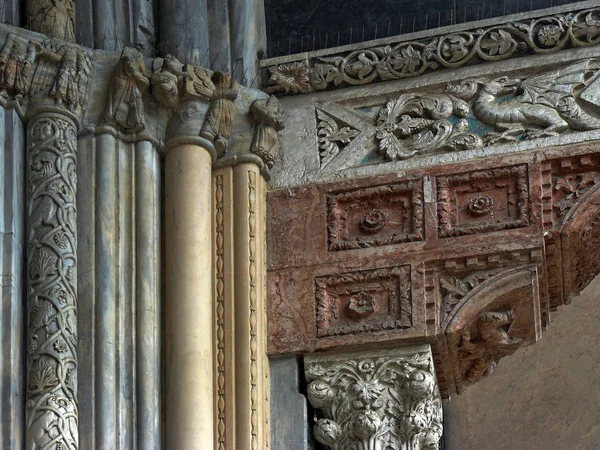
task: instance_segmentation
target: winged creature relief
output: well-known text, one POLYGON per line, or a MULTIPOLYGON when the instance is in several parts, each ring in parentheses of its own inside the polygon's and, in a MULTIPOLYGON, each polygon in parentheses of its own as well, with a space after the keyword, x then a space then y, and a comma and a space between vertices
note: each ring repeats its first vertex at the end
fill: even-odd
POLYGON ((469 79, 457 84, 448 84, 444 93, 418 94, 406 93, 388 101, 379 112, 375 136, 378 142, 378 151, 388 160, 402 160, 418 155, 449 151, 457 151, 545 137, 553 137, 566 132, 600 129, 600 60, 589 59, 549 72, 522 79, 514 77, 504 76, 491 79, 469 79), (492 129, 485 133, 485 128, 492 129))
POLYGON ((93 69, 93 62, 91 53, 85 52, 73 45, 64 44, 55 51, 52 47, 52 43, 46 41, 45 46, 35 42, 40 60, 35 73, 30 91, 30 96, 50 88, 47 96, 55 100, 56 105, 73 111, 85 105, 88 89, 88 85, 93 69))

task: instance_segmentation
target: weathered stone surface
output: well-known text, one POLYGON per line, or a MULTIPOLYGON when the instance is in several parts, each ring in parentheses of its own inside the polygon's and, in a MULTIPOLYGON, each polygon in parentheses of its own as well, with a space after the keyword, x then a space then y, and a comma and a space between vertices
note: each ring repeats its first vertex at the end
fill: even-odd
POLYGON ((582 290, 600 270, 597 232, 597 145, 579 144, 455 165, 409 171, 403 174, 370 177, 271 191, 268 196, 269 306, 269 351, 273 354, 314 351, 356 345, 422 341, 432 342, 442 396, 455 395, 491 373, 503 357, 537 341, 549 323, 549 310, 563 304, 582 290))
POLYGON ((296 357, 270 359, 270 374, 271 386, 270 405, 271 450, 308 450, 308 433, 307 400, 300 392, 299 382, 301 376, 296 357))
POLYGON ((519 350, 517 354, 503 360, 494 373, 462 394, 445 403, 445 435, 448 449, 494 449, 503 450, 556 448, 596 449, 600 438, 600 412, 596 405, 600 402, 600 393, 596 387, 600 382, 599 353, 591 349, 600 336, 597 324, 600 319, 600 306, 597 295, 600 289, 600 279, 595 279, 572 304, 553 315, 551 327, 536 345, 519 350))
MULTIPOLYGON (((600 118, 597 97, 598 50, 592 46, 555 54, 545 54, 475 67, 470 66, 427 77, 377 84, 362 88, 354 86, 334 92, 317 92, 293 98, 279 98, 285 111, 292 111, 281 134, 282 150, 275 166, 272 184, 277 188, 394 172, 464 161, 552 146, 592 140, 599 137, 600 118)), ((297 81, 290 84, 290 89, 303 90, 297 81)))

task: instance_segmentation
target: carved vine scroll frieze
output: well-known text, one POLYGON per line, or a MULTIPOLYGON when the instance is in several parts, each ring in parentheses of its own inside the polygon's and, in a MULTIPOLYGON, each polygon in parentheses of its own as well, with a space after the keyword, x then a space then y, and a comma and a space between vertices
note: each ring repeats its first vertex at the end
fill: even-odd
POLYGON ((77 381, 77 288, 76 169, 77 132, 74 124, 68 120, 50 116, 41 116, 28 123, 28 233, 27 294, 28 319, 27 336, 27 400, 26 409, 27 423, 26 436, 27 448, 63 449, 76 450, 78 446, 77 381))
POLYGON ((137 50, 131 47, 126 47, 123 51, 110 83, 107 103, 103 118, 107 124, 117 127, 122 131, 129 133, 139 132, 145 130, 145 120, 143 96, 150 84, 150 80, 147 75, 143 55, 137 50))
POLYGON ((317 418, 312 432, 317 441, 333 450, 359 449, 363 450, 378 449, 418 450, 437 449, 442 432, 442 408, 431 353, 423 351, 406 352, 390 351, 380 351, 345 357, 335 357, 305 358, 305 373, 308 383, 308 399, 317 412, 317 418))
POLYGON ((543 16, 526 20, 495 25, 412 41, 403 41, 401 35, 395 43, 338 52, 333 51, 325 56, 311 56, 299 61, 273 65, 266 68, 270 73, 266 85, 267 92, 279 92, 283 94, 299 94, 345 86, 363 85, 376 82, 417 76, 428 72, 459 67, 492 61, 500 61, 523 55, 554 53, 564 49, 597 45, 600 41, 600 29, 597 24, 600 20, 600 9, 596 7, 567 13, 543 16))

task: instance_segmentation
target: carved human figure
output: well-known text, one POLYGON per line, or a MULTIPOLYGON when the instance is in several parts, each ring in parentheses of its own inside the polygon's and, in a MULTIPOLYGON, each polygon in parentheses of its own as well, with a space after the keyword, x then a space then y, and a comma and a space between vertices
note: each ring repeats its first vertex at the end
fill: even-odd
POLYGON ((201 130, 200 135, 209 141, 213 141, 218 154, 223 154, 226 148, 227 142, 230 136, 235 115, 235 107, 234 102, 237 97, 239 89, 239 85, 236 80, 231 77, 231 75, 220 72, 215 72, 211 78, 215 88, 211 102, 204 122, 201 130))
POLYGON ((27 5, 30 12, 28 20, 30 29, 53 38, 64 40, 70 42, 75 42, 75 0, 28 0, 27 5))
POLYGON ((187 74, 182 71, 182 65, 178 59, 171 55, 168 55, 164 58, 156 58, 154 62, 154 71, 151 80, 151 92, 155 100, 160 104, 166 108, 173 108, 179 100, 179 86, 180 82, 183 78, 187 78, 187 74))
POLYGON ((255 129, 251 147, 251 151, 262 159, 269 168, 273 167, 278 148, 278 141, 277 132, 284 129, 283 118, 283 112, 280 104, 275 96, 271 96, 267 98, 256 100, 250 105, 250 111, 254 119, 255 129))
POLYGON ((40 64, 36 72, 31 90, 32 94, 43 89, 51 84, 48 96, 54 99, 57 105, 66 107, 73 111, 84 104, 87 87, 91 72, 92 65, 89 56, 77 47, 70 45, 63 45, 55 52, 36 43, 40 58, 58 66, 59 71, 55 72, 45 65, 40 64))
POLYGON ((17 100, 21 100, 26 93, 28 86, 28 82, 32 66, 35 60, 36 54, 35 45, 31 42, 27 42, 19 38, 13 34, 9 34, 0 53, 0 96, 7 98, 9 94, 13 94, 17 100))
POLYGON ((143 99, 142 93, 149 87, 150 81, 146 74, 146 69, 143 56, 139 51, 131 47, 127 47, 123 50, 121 58, 113 75, 109 89, 109 95, 107 105, 104 114, 104 120, 109 124, 120 127, 124 132, 139 132, 145 128, 145 121, 143 99))

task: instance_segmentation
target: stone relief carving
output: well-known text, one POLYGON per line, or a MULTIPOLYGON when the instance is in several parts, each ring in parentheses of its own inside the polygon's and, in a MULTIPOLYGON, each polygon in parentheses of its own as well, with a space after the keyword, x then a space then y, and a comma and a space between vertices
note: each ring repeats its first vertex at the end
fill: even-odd
POLYGON ((131 47, 126 47, 123 51, 119 62, 111 80, 109 88, 108 101, 104 114, 104 121, 108 124, 120 128, 123 132, 135 133, 145 129, 145 120, 143 98, 143 93, 148 89, 150 81, 147 75, 143 55, 137 50, 131 47))
POLYGON ((437 188, 438 232, 440 237, 447 237, 481 233, 521 227, 529 225, 529 190, 527 165, 516 166, 445 176, 436 177, 437 188))
POLYGON ((423 188, 421 179, 411 181, 332 194, 327 196, 327 227, 329 239, 329 251, 336 251, 383 246, 422 240, 423 236, 423 188))
POLYGON ((29 235, 27 279, 28 326, 27 337, 28 365, 26 414, 27 418, 26 448, 78 449, 77 386, 77 272, 76 185, 76 156, 77 132, 71 121, 41 116, 28 124, 28 223, 29 235))
POLYGON ((270 94, 280 92, 287 94, 296 94, 307 93, 311 91, 309 83, 309 69, 307 61, 301 61, 288 64, 284 64, 269 68, 270 76, 268 80, 268 86, 264 91, 270 94))
POLYGON ((266 67, 270 73, 267 90, 284 94, 300 94, 342 86, 367 84, 375 82, 417 76, 427 72, 454 68, 492 61, 499 61, 523 55, 553 53, 567 48, 591 46, 600 43, 600 28, 596 25, 600 19, 600 8, 591 8, 570 13, 545 16, 524 21, 493 25, 486 28, 462 31, 420 40, 402 42, 400 36, 397 43, 336 53, 325 56, 310 56, 305 60, 266 67))
POLYGON ((554 202, 553 206, 558 212, 560 222, 565 217, 568 212, 581 197, 594 186, 600 182, 600 174, 597 172, 586 172, 571 174, 556 177, 554 184, 554 190, 558 192, 561 196, 554 202))
POLYGON ((550 137, 574 130, 590 130, 600 128, 600 119, 586 110, 589 105, 600 106, 600 80, 597 76, 600 65, 597 60, 585 60, 552 72, 521 79, 504 76, 493 79, 470 79, 458 84, 448 84, 443 94, 404 94, 387 102, 379 112, 375 136, 378 142, 378 150, 386 160, 400 160, 423 154, 473 149, 505 143, 544 137, 550 137), (493 128, 489 132, 473 131, 487 127, 493 128))
POLYGON ((461 338, 458 350, 461 372, 467 384, 472 384, 492 373, 500 359, 513 353, 524 344, 522 339, 513 337, 509 334, 510 328, 515 318, 513 310, 503 311, 483 312, 478 316, 475 326, 475 331, 465 330, 461 338))
POLYGON ((452 151, 483 147, 483 140, 476 134, 467 132, 469 125, 466 118, 470 111, 469 105, 464 101, 452 95, 446 94, 423 95, 409 94, 404 94, 396 99, 392 99, 381 109, 377 122, 376 138, 378 142, 378 150, 388 160, 394 161, 409 158, 419 154, 436 152, 445 150, 452 151), (449 119, 454 116, 459 118, 453 124, 449 119))
POLYGON ((431 355, 426 352, 416 352, 411 355, 396 355, 390 350, 388 356, 381 352, 368 353, 343 360, 339 357, 330 361, 322 357, 314 360, 307 358, 305 372, 308 383, 308 400, 317 411, 313 434, 318 442, 333 450, 359 449, 363 450, 386 449, 415 450, 437 449, 442 432, 442 407, 431 355))
POLYGON ((206 117, 199 135, 214 143, 216 151, 220 156, 225 152, 228 140, 231 134, 233 123, 235 116, 236 110, 234 102, 238 95, 239 89, 239 85, 237 81, 228 74, 220 72, 215 72, 211 79, 215 87, 206 117))
POLYGON ((440 278, 440 285, 445 295, 442 300, 442 311, 446 314, 450 313, 458 303, 474 289, 482 283, 498 274, 497 270, 493 271, 480 271, 469 274, 462 278, 454 276, 440 278))
POLYGON ((34 42, 38 50, 39 63, 35 72, 30 91, 32 96, 49 88, 48 97, 54 99, 56 105, 74 112, 80 111, 87 101, 88 87, 93 71, 93 63, 92 54, 72 45, 64 44, 54 51, 52 42, 46 42, 45 46, 34 42))
POLYGON ((410 267, 405 267, 386 268, 326 276, 316 278, 317 332, 318 337, 331 336, 408 328, 412 327, 412 301, 410 267))
POLYGON ((75 0, 27 0, 28 20, 28 27, 32 30, 50 37, 70 42, 75 42, 75 0))
POLYGON ((211 78, 211 72, 199 66, 193 66, 189 64, 185 66, 186 79, 185 86, 186 95, 194 100, 209 101, 213 97, 215 86, 211 78))
POLYGON ((283 111, 279 102, 276 97, 270 96, 269 98, 256 100, 250 105, 250 111, 253 117, 255 125, 254 135, 251 145, 251 152, 255 154, 261 158, 269 169, 273 167, 277 153, 279 144, 277 132, 284 129, 283 118, 283 111))
POLYGON ((320 165, 321 169, 325 168, 339 153, 350 142, 361 133, 357 130, 321 110, 316 108, 317 117, 317 130, 319 147, 320 165))
POLYGON ((151 79, 151 92, 154 98, 159 104, 168 109, 175 107, 179 100, 180 86, 180 82, 188 76, 183 70, 183 66, 178 59, 171 55, 168 55, 164 58, 156 58, 153 63, 153 73, 151 79))
POLYGON ((0 53, 0 97, 7 101, 11 95, 21 104, 28 90, 32 69, 36 56, 36 46, 31 42, 25 40, 13 34, 9 34, 0 53))

